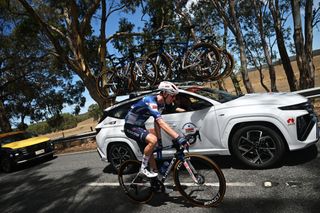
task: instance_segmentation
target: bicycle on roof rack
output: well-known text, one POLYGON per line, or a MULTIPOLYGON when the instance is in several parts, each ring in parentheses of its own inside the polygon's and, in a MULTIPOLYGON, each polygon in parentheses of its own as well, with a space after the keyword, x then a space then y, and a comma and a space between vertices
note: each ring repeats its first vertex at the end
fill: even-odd
MULTIPOLYGON (((165 190, 165 181, 173 168, 173 177, 175 186, 182 196, 195 205, 205 207, 216 207, 222 202, 226 189, 226 182, 222 171, 218 165, 208 158, 202 155, 194 154, 184 153, 185 148, 174 142, 172 146, 163 147, 163 149, 175 148, 176 151, 169 165, 162 178, 156 177, 152 179, 140 174, 141 162, 136 160, 127 160, 119 167, 118 178, 120 185, 128 197, 134 201, 142 203, 150 201, 154 194, 154 193, 159 191, 164 192, 165 190)), ((158 148, 153 152, 158 152, 162 150, 158 148)))
POLYGON ((128 93, 136 90, 153 88, 157 80, 158 76, 158 71, 155 64, 151 60, 143 58, 136 58, 134 55, 134 49, 131 49, 127 57, 117 57, 114 55, 108 55, 107 57, 109 64, 109 66, 106 71, 100 73, 96 80, 96 85, 98 92, 100 96, 107 99, 119 95, 124 95, 128 93))
POLYGON ((151 39, 158 47, 156 50, 148 54, 147 54, 146 58, 152 60, 156 64, 158 71, 158 81, 167 80, 177 81, 188 80, 207 80, 216 75, 216 74, 220 68, 221 60, 220 53, 215 46, 209 43, 202 42, 191 44, 190 39, 190 31, 187 36, 187 40, 183 42, 172 41, 166 42, 166 40, 161 38, 159 39, 151 39), (174 48, 177 51, 173 51, 174 48))
POLYGON ((210 77, 210 80, 220 80, 222 79, 230 76, 234 68, 235 62, 233 56, 224 48, 223 48, 217 43, 216 38, 215 36, 206 36, 202 39, 200 40, 203 42, 210 43, 215 46, 216 49, 220 52, 221 60, 221 64, 220 68, 216 74, 210 77))

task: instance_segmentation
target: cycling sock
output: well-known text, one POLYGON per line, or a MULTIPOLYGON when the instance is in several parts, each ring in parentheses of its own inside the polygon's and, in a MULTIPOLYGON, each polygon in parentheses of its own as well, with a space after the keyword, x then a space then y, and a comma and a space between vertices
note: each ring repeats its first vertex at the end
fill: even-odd
POLYGON ((148 165, 149 160, 150 156, 146 156, 144 153, 141 166, 141 170, 146 168, 148 165))

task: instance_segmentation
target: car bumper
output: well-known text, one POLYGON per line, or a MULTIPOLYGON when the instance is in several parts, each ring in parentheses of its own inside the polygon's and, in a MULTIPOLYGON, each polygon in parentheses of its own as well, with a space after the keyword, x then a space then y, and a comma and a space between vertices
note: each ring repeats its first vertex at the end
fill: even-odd
POLYGON ((31 156, 24 158, 20 159, 16 159, 14 160, 16 164, 20 164, 24 163, 38 159, 51 155, 52 155, 56 152, 53 150, 48 152, 47 152, 40 155, 38 155, 30 157, 31 156))

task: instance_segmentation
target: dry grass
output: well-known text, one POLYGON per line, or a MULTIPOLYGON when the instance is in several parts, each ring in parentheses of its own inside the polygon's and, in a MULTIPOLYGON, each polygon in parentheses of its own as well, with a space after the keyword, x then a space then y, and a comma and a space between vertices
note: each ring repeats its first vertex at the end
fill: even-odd
POLYGON ((52 139, 60 138, 62 137, 66 137, 79 134, 88 132, 95 131, 95 126, 97 125, 98 121, 94 121, 93 118, 92 118, 85 120, 77 124, 77 127, 61 131, 45 134, 44 136, 48 137, 52 139))

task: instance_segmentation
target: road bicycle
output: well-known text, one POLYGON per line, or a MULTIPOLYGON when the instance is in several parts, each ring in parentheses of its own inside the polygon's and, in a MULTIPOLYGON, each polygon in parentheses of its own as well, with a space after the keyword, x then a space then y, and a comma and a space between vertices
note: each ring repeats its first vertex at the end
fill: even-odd
POLYGON ((134 55, 132 50, 131 50, 128 57, 117 58, 115 55, 108 55, 107 58, 110 64, 108 70, 100 73, 96 80, 96 85, 99 95, 104 98, 108 98, 113 97, 119 95, 124 95, 132 91, 137 90, 141 90, 153 88, 156 83, 158 76, 158 71, 155 64, 151 60, 143 58, 136 59, 134 55))
MULTIPOLYGON (((136 160, 127 160, 119 167, 118 177, 120 185, 128 197, 134 201, 144 203, 150 201, 154 194, 159 191, 164 192, 165 190, 165 181, 173 168, 173 174, 174 184, 176 188, 185 199, 198 206, 205 207, 216 207, 222 202, 226 189, 226 183, 223 172, 216 163, 204 156, 196 154, 184 153, 185 148, 173 141, 173 145, 164 147, 162 149, 176 148, 176 151, 167 169, 162 177, 149 178, 140 174, 139 169, 140 171, 141 162, 136 160)), ((159 152, 158 148, 153 152, 159 152)))
POLYGON ((166 80, 178 81, 193 80, 206 80, 215 75, 219 69, 221 64, 221 60, 220 53, 214 46, 208 43, 201 42, 194 44, 190 44, 189 39, 189 34, 186 42, 177 42, 175 41, 165 42, 165 39, 153 39, 152 41, 156 43, 158 47, 157 50, 147 54, 146 58, 150 59, 157 65, 159 81, 166 80), (171 51, 174 49, 172 48, 179 49, 178 51, 171 51), (166 48, 167 45, 170 48, 166 48))
POLYGON ((217 43, 216 38, 215 36, 206 36, 202 39, 200 40, 203 42, 210 43, 220 52, 221 60, 221 65, 219 70, 215 74, 210 77, 210 80, 220 80, 222 79, 230 76, 234 68, 235 63, 232 55, 224 48, 220 47, 221 46, 217 43))

